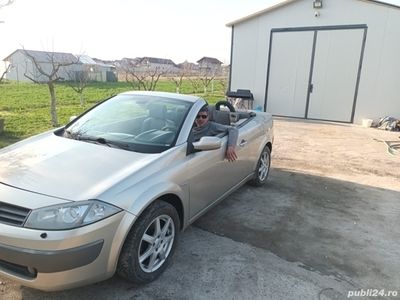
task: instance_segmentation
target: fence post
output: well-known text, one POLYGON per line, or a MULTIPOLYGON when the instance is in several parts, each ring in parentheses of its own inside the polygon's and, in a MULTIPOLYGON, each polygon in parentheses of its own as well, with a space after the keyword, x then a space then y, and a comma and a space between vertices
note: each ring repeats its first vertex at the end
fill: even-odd
POLYGON ((4 119, 0 119, 0 135, 4 130, 4 119))

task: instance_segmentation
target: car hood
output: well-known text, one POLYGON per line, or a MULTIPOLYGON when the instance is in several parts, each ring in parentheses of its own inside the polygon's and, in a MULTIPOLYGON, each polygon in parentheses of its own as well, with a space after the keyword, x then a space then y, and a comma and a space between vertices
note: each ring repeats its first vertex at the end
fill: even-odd
POLYGON ((96 144, 59 137, 51 132, 37 136, 3 149, 0 152, 0 182, 17 188, 68 200, 85 200, 95 198, 110 187, 136 172, 158 158, 161 154, 143 154, 96 144))

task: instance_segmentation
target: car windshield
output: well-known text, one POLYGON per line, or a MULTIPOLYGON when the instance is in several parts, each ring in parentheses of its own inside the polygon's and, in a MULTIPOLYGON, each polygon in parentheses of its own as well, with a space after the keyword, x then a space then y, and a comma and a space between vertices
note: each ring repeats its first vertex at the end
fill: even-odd
POLYGON ((191 102, 175 99, 156 96, 140 95, 126 95, 118 95, 106 101, 95 107, 68 125, 67 125, 62 136, 82 141, 102 144, 106 146, 122 148, 128 150, 146 153, 159 153, 173 146, 176 140, 184 120, 192 104, 191 102))

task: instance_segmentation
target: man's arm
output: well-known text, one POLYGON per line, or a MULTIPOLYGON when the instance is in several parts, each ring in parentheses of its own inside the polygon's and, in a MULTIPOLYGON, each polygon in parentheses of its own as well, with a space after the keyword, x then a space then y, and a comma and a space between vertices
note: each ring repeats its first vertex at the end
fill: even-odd
POLYGON ((239 133, 237 128, 216 123, 213 122, 213 128, 211 128, 217 132, 217 133, 222 132, 228 132, 228 140, 226 154, 226 158, 230 161, 234 161, 237 159, 237 155, 235 149, 237 144, 238 138, 239 133))

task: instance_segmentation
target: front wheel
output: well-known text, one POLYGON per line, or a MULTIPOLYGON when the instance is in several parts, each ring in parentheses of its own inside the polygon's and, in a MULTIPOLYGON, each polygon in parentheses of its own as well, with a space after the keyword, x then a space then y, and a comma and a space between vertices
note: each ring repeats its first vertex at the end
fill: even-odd
POLYGON ((271 152, 269 147, 265 146, 260 155, 257 165, 255 173, 253 179, 251 179, 248 183, 254 186, 259 186, 263 185, 266 181, 267 180, 270 168, 271 158, 271 152))
POLYGON ((166 268, 174 252, 178 237, 180 228, 180 221, 176 209, 170 204, 163 201, 157 201, 152 204, 141 214, 128 235, 121 252, 117 268, 117 273, 122 277, 136 284, 143 284, 148 283, 156 279, 166 268))

